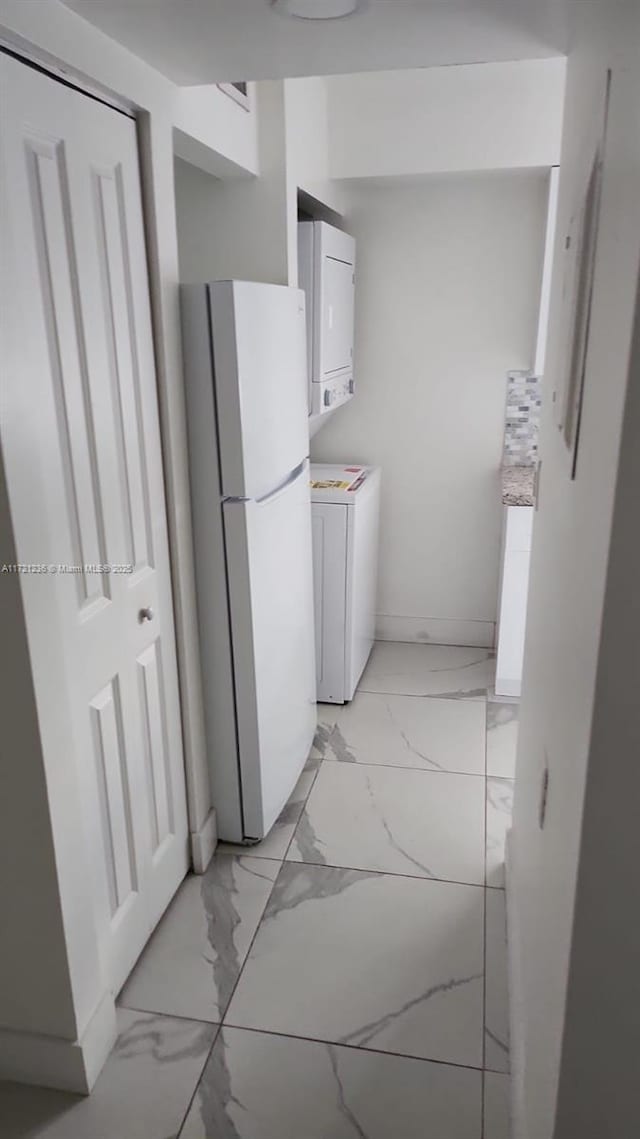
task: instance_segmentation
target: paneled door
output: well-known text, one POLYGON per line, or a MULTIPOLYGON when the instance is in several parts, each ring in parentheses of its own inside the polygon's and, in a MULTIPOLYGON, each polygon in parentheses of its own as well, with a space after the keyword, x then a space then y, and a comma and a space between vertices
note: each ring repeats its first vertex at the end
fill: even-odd
POLYGON ((114 991, 118 991, 188 868, 188 833, 168 542, 136 129, 135 120, 4 54, 0 57, 2 306, 3 344, 2 407, 5 468, 20 562, 31 564, 29 586, 23 589, 27 630, 54 606, 58 635, 51 641, 49 662, 32 654, 36 700, 57 698, 69 707, 68 731, 63 740, 43 740, 43 747, 62 747, 74 756, 82 811, 83 849, 89 850, 95 913, 105 973, 114 991))

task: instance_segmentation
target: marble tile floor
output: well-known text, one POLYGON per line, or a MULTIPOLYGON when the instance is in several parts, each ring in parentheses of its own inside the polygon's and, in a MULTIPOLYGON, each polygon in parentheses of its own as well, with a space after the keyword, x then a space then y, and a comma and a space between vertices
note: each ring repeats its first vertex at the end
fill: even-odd
POLYGON ((388 693, 486 700, 487 690, 493 686, 495 678, 495 660, 492 653, 485 649, 410 643, 376 642, 359 686, 360 692, 388 693))
POLYGON ((487 703, 487 746, 486 753, 487 775, 514 780, 515 775, 515 766, 518 731, 518 704, 504 702, 496 699, 487 703))
POLYGON ((518 706, 487 700, 495 663, 485 650, 378 643, 353 704, 343 708, 321 705, 315 747, 289 803, 267 839, 251 849, 221 844, 205 876, 187 877, 119 997, 119 1040, 89 1099, 9 1084, 0 1087, 0 1139, 444 1139, 509 1139, 509 1059, 504 876, 504 841, 511 813, 518 706))

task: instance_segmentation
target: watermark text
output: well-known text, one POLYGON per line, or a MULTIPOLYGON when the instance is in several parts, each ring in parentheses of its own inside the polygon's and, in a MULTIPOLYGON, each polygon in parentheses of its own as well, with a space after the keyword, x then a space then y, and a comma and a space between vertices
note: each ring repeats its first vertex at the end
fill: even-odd
POLYGON ((131 564, 116 563, 112 564, 87 563, 82 565, 77 565, 65 563, 0 563, 0 574, 27 574, 56 576, 61 575, 98 575, 121 574, 132 574, 135 567, 131 564))

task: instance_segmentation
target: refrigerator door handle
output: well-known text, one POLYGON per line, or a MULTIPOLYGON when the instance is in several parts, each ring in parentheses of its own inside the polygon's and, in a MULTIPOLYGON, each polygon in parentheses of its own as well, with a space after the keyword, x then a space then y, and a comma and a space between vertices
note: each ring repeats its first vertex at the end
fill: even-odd
POLYGON ((305 470, 309 471, 309 462, 307 457, 293 470, 289 473, 283 482, 266 494, 254 500, 258 505, 276 498, 280 496, 292 483, 296 482, 305 470))

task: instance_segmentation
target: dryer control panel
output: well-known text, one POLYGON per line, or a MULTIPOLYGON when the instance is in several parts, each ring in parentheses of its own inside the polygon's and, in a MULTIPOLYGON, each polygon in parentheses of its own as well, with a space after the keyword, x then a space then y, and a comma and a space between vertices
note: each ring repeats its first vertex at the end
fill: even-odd
POLYGON ((310 413, 314 415, 323 413, 339 406, 349 400, 354 393, 354 384, 353 377, 343 375, 312 384, 312 392, 310 413))

